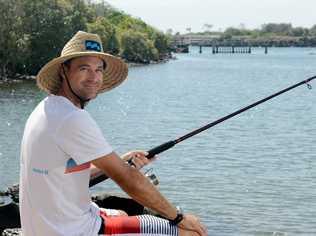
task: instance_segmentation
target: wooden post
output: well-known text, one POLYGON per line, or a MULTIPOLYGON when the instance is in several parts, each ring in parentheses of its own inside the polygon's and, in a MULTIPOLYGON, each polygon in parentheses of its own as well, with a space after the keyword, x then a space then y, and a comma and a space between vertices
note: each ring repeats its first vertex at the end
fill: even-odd
POLYGON ((268 52, 268 48, 269 47, 265 46, 265 54, 269 53, 268 52))
POLYGON ((200 45, 199 48, 199 53, 202 53, 202 45, 200 45))

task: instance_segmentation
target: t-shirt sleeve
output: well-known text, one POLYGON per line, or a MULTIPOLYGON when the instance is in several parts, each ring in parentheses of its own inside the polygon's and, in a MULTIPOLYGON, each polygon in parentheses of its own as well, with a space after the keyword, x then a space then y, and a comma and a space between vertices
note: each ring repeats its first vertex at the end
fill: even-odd
POLYGON ((108 143, 104 137, 100 129, 96 123, 92 118, 88 112, 84 111, 76 111, 64 119, 59 127, 56 132, 55 139, 57 144, 66 154, 70 156, 75 160, 77 164, 85 163, 101 157, 110 153, 114 150, 112 148, 108 143))

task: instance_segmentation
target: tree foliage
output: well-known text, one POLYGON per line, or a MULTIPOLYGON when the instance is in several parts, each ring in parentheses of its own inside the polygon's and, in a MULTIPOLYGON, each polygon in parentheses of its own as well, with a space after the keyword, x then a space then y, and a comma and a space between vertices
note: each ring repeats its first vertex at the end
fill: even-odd
POLYGON ((0 46, 0 64, 1 62, 0 72, 4 77, 8 77, 14 75, 15 68, 19 68, 21 72, 23 69, 23 57, 21 57, 22 53, 27 54, 25 48, 27 48, 28 40, 23 34, 22 27, 22 12, 20 4, 17 4, 13 1, 0 0, 1 7, 0 10, 0 15, 3 17, 0 24, 0 46))
POLYGON ((131 61, 142 63, 149 63, 151 59, 152 60, 158 60, 158 51, 154 46, 152 41, 146 38, 146 36, 142 33, 130 30, 123 33, 121 41, 122 47, 122 56, 128 60, 131 61))
POLYGON ((96 3, 92 1, 80 0, 0 0, 1 7, 0 13, 3 18, 0 22, 1 45, 0 52, 0 78, 13 77, 22 74, 35 75, 44 64, 51 59, 58 56, 66 42, 79 30, 83 30, 99 34, 103 42, 104 50, 109 53, 120 56, 129 61, 140 62, 146 63, 153 60, 157 60, 168 51, 170 41, 167 36, 147 24, 140 19, 132 17, 124 12, 117 10, 104 1, 96 3), (132 41, 134 45, 127 45, 126 41, 132 41))
POLYGON ((282 23, 278 24, 274 23, 270 23, 262 25, 262 29, 261 30, 263 34, 270 34, 285 35, 289 35, 292 29, 292 25, 287 23, 282 23))
POLYGON ((155 48, 157 49, 159 58, 162 59, 163 59, 163 57, 170 52, 170 50, 171 38, 160 32, 157 32, 155 36, 154 43, 155 48))

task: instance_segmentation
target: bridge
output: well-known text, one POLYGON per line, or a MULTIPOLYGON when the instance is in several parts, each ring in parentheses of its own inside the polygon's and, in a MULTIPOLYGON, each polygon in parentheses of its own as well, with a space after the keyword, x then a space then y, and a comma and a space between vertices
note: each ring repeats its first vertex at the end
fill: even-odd
POLYGON ((214 42, 220 39, 220 35, 199 35, 191 34, 187 34, 185 35, 175 35, 172 43, 175 45, 185 45, 204 46, 211 46, 215 43, 214 42))
MULTIPOLYGON (((252 53, 251 47, 251 43, 249 43, 249 36, 234 36, 230 39, 222 39, 221 35, 205 35, 187 34, 185 35, 175 35, 173 38, 172 45, 174 52, 182 52, 186 53, 189 52, 189 46, 200 46, 199 52, 202 53, 202 47, 212 47, 212 54, 223 53, 252 53)), ((268 47, 263 44, 264 49, 264 53, 267 54, 268 52, 268 47)))

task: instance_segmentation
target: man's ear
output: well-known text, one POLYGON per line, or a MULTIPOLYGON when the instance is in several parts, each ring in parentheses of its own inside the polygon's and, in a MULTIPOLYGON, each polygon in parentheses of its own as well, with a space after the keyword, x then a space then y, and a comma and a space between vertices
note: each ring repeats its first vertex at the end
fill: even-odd
POLYGON ((65 73, 66 75, 67 67, 65 65, 61 64, 59 73, 61 78, 64 79, 66 78, 65 73))

